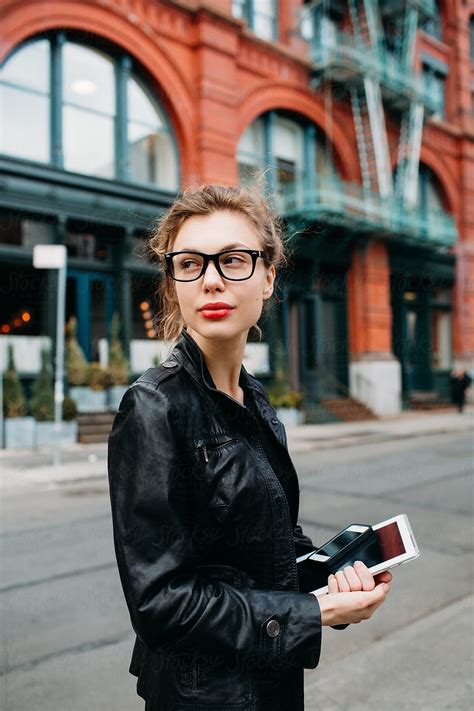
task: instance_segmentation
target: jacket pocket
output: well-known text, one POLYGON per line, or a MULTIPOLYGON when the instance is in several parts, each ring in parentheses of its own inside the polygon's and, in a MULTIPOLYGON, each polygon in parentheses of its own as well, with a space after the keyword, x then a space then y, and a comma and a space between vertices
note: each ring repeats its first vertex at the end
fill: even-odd
POLYGON ((242 449, 241 442, 234 434, 221 433, 202 438, 195 439, 194 444, 196 463, 199 477, 209 498, 209 504, 214 510, 229 506, 243 485, 242 449))
POLYGON ((252 674, 241 662, 230 660, 223 660, 220 654, 205 654, 197 652, 191 652, 186 656, 182 657, 176 669, 178 675, 175 690, 177 699, 172 708, 197 710, 212 709, 222 711, 222 709, 239 711, 246 708, 255 696, 252 674))

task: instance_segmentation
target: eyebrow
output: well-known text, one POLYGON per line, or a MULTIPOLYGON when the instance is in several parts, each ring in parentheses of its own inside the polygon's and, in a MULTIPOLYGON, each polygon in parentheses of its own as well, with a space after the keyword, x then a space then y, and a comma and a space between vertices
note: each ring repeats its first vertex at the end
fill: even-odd
MULTIPOLYGON (((233 243, 228 245, 221 248, 218 253, 221 252, 238 248, 254 250, 258 248, 253 248, 246 245, 242 243, 233 243)), ((195 252, 200 252, 201 250, 195 248, 191 248, 183 247, 178 251, 195 252)))

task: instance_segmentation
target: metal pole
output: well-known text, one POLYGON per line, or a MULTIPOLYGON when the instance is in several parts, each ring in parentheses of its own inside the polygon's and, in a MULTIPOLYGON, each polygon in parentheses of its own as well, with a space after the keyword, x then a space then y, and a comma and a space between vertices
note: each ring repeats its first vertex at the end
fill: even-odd
POLYGON ((4 445, 4 429, 3 406, 3 374, 4 370, 3 365, 3 343, 0 343, 0 449, 3 449, 4 445))
POLYGON ((56 348, 55 371, 55 386, 54 391, 55 413, 54 436, 53 464, 58 466, 61 462, 61 445, 62 423, 62 409, 64 397, 64 340, 65 318, 66 267, 66 265, 58 269, 57 321, 56 326, 56 348))

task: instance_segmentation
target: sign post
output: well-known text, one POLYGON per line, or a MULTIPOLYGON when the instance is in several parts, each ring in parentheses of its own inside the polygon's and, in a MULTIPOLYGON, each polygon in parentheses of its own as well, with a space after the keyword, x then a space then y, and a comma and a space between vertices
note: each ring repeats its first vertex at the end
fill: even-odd
POLYGON ((55 385, 54 390, 54 432, 53 455, 53 465, 59 465, 61 461, 62 408, 64 397, 64 343, 66 276, 67 254, 65 245, 35 245, 33 249, 33 267, 40 269, 58 269, 58 283, 56 329, 55 385))

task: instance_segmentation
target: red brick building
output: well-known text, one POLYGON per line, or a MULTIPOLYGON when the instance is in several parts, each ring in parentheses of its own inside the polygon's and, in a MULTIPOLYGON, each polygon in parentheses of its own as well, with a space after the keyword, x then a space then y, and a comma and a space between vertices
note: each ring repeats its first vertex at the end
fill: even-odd
POLYGON ((349 392, 380 414, 392 413, 421 393, 446 397, 448 373, 454 364, 471 367, 474 350, 474 123, 473 4, 471 0, 312 0, 16 0, 1 0, 0 89, 3 96, 3 126, 0 130, 0 282, 4 296, 0 327, 5 338, 54 336, 54 275, 38 280, 32 269, 32 245, 42 242, 64 242, 69 250, 67 312, 79 317, 79 338, 89 358, 97 358, 99 340, 107 336, 112 313, 120 312, 124 341, 137 371, 149 364, 152 328, 144 326, 143 304, 150 304, 157 268, 137 252, 154 215, 168 204, 178 187, 205 182, 247 183, 266 167, 266 187, 286 221, 294 249, 293 266, 280 285, 280 304, 264 325, 266 342, 283 341, 293 386, 304 390, 308 406, 349 392))

